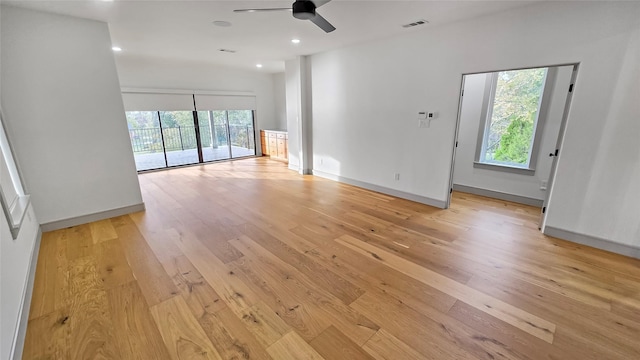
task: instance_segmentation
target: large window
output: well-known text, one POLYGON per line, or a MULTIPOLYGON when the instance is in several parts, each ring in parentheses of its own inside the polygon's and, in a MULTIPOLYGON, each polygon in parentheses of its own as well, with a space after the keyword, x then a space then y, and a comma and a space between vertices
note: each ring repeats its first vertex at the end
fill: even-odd
POLYGON ((130 137, 137 169, 141 171, 241 157, 256 155, 254 117, 256 106, 255 96, 250 94, 191 94, 181 91, 170 93, 157 93, 133 90, 124 92, 123 97, 130 137))
POLYGON ((481 121, 478 146, 476 156, 476 164, 481 167, 517 169, 533 173, 535 165, 537 149, 537 140, 542 127, 539 120, 548 70, 547 68, 530 69, 496 72, 488 75, 488 90, 485 96, 484 114, 481 121))
POLYGON ((142 171, 189 164, 249 156, 255 156, 254 116, 252 110, 234 110, 224 111, 216 110, 214 111, 197 111, 199 131, 196 131, 194 112, 188 111, 127 111, 126 116, 137 170, 142 171), (198 157, 202 154, 202 160, 198 157))

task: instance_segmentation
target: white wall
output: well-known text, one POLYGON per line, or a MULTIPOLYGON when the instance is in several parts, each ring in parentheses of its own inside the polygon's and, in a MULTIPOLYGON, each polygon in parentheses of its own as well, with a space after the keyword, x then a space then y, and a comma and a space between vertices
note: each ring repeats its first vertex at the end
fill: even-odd
POLYGON ((447 198, 452 150, 461 78, 462 74, 503 69, 581 62, 563 149, 560 155, 556 182, 546 224, 577 233, 591 235, 630 245, 640 246, 638 218, 628 218, 640 212, 639 190, 640 180, 637 136, 638 130, 638 32, 640 17, 640 4, 625 2, 544 2, 527 7, 383 40, 323 53, 312 55, 314 168, 320 171, 441 201, 447 198), (426 129, 417 128, 416 113, 422 110, 436 111, 440 116, 426 129), (394 173, 400 173, 400 181, 394 181, 394 173))
POLYGON ((275 129, 286 130, 287 128, 286 100, 286 82, 285 73, 284 72, 280 73, 276 73, 272 75, 273 79, 274 112, 275 116, 275 129))
MULTIPOLYGON (((21 314, 23 302, 27 286, 31 259, 38 234, 39 225, 32 206, 29 205, 20 231, 17 238, 13 239, 7 219, 0 209, 0 360, 10 359, 11 353, 19 323, 21 314)), ((0 31, 2 26, 3 7, 0 6, 0 31)), ((2 56, 4 52, 0 49, 0 75, 2 67, 2 56)), ((3 80, 0 76, 0 96, 3 80)))
POLYGON ((8 136, 14 145, 17 159, 23 173, 27 192, 31 194, 35 212, 43 224, 141 204, 142 199, 124 115, 124 111, 107 24, 93 21, 9 7, 4 7, 2 13, 2 105, 6 118, 8 136))
MULTIPOLYGON (((623 54, 615 53, 616 57, 604 63, 607 71, 598 75, 597 64, 586 63, 579 73, 570 124, 564 139, 565 149, 559 161, 556 181, 553 188, 546 225, 635 247, 640 248, 640 49, 640 30, 636 29, 629 38, 614 38, 622 42, 623 54), (601 82, 596 93, 589 97, 580 90, 591 82, 601 82)), ((633 13, 640 18, 640 11, 633 13)))
POLYGON ((275 112, 274 79, 272 74, 262 72, 258 70, 248 71, 213 65, 206 63, 177 61, 166 59, 130 57, 125 54, 116 54, 116 62, 120 83, 123 88, 141 88, 164 89, 221 91, 234 91, 253 92, 256 96, 257 109, 256 114, 256 138, 259 143, 259 129, 273 129, 279 126, 275 112))
POLYGON ((540 190, 541 182, 549 179, 553 158, 547 155, 555 149, 571 77, 573 66, 558 67, 548 106, 548 112, 543 126, 534 175, 519 174, 474 167, 475 156, 487 75, 483 74, 466 75, 458 138, 458 145, 454 167, 454 184, 489 190, 543 201, 546 195, 546 190, 540 190))
MULTIPOLYGON (((27 210, 22 226, 17 238, 14 240, 11 234, 9 226, 0 208, 0 360, 10 359, 11 350, 14 342, 19 320, 25 321, 27 319, 20 319, 28 279, 32 256, 39 231, 39 225, 32 206, 30 205, 27 210)), ((17 352, 20 353, 22 344, 18 344, 17 352)))

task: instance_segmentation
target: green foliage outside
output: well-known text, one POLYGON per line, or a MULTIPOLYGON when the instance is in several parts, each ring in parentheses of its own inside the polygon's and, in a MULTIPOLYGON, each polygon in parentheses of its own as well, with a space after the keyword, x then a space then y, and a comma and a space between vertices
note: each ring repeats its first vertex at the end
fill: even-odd
POLYGON ((487 161, 526 165, 529 160, 538 108, 542 94, 547 68, 538 68, 523 70, 507 71, 498 73, 498 77, 485 155, 487 161))

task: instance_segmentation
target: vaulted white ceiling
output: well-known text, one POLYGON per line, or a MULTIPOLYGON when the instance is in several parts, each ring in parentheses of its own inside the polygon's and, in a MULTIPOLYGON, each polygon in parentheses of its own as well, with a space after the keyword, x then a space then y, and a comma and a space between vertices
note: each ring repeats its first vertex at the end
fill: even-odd
POLYGON ((177 0, 173 1, 155 0, 138 1, 132 0, 89 0, 9 1, 1 0, 3 4, 108 22, 113 43, 124 50, 115 56, 158 58, 203 62, 268 72, 278 72, 284 70, 284 61, 299 55, 307 55, 372 40, 414 31, 427 31, 436 26, 528 5, 534 1, 390 1, 334 0, 319 8, 318 12, 338 29, 331 33, 325 33, 309 21, 296 20, 290 12, 246 13, 233 13, 234 9, 251 8, 290 7, 292 1, 203 1, 177 0), (422 19, 427 20, 429 24, 406 29, 401 26, 422 19), (233 26, 219 27, 212 24, 215 20, 229 21, 233 26), (235 50, 236 53, 219 52, 221 48, 235 50), (301 39, 301 43, 296 45, 290 43, 293 38, 301 39), (264 64, 262 69, 256 69, 256 63, 264 64))

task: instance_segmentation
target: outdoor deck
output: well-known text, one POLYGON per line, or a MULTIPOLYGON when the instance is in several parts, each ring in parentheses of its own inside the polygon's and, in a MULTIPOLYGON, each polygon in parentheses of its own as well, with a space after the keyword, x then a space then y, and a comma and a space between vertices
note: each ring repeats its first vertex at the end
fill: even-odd
MULTIPOLYGON (((250 149, 243 147, 235 146, 231 146, 231 155, 227 146, 222 146, 215 149, 208 147, 203 149, 203 158, 205 162, 219 160, 249 156, 255 155, 255 149, 250 149)), ((156 152, 154 153, 134 153, 137 171, 139 171, 162 168, 166 166, 163 152, 156 152)), ((167 160, 168 166, 174 166, 198 163, 198 155, 196 149, 185 149, 187 150, 167 151, 167 160)))

